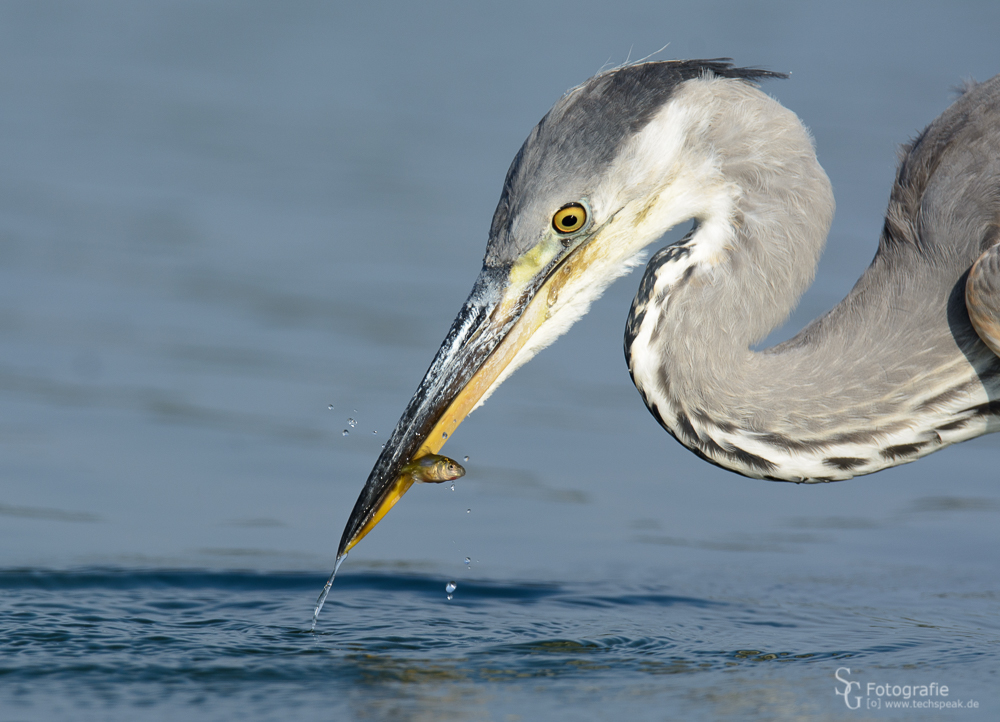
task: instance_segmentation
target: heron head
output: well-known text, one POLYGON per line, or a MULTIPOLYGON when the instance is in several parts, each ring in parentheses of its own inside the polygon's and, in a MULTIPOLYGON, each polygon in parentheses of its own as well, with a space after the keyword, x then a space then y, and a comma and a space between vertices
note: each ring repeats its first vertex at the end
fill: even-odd
POLYGON ((692 144, 690 136, 711 120, 711 113, 695 112, 687 103, 675 102, 686 82, 699 79, 751 80, 779 75, 761 70, 734 68, 728 61, 647 62, 603 72, 564 95, 533 129, 509 168, 491 227, 483 268, 472 290, 373 469, 346 526, 337 555, 346 554, 406 492, 413 480, 400 471, 415 459, 437 453, 467 414, 483 402, 505 379, 579 319, 605 288, 639 262, 642 249, 677 223, 711 210, 703 206, 719 196, 701 187, 714 178, 712 154, 692 144))

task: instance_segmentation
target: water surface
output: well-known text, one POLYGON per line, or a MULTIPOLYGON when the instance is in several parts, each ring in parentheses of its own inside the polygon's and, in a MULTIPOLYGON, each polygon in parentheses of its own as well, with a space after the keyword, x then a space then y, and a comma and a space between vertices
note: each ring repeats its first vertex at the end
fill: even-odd
POLYGON ((847 711, 834 675, 843 665, 860 681, 943 683, 979 709, 912 712, 926 719, 997 718, 1000 439, 986 437, 871 477, 809 488, 744 479, 701 462, 661 431, 629 382, 620 342, 637 275, 621 280, 569 334, 522 369, 453 435, 443 453, 470 460, 457 487, 418 487, 350 554, 313 635, 306 630, 344 524, 371 466, 479 270, 490 220, 508 164, 529 130, 560 95, 604 66, 667 48, 660 57, 720 57, 793 73, 765 87, 809 125, 837 194, 838 211, 816 284, 776 339, 786 337, 843 298, 874 253, 898 145, 944 110, 957 82, 1000 72, 996 47, 1000 11, 995 3, 838 5, 617 3, 379 6, 322 3, 273 6, 152 2, 77 6, 9 3, 0 8, 0 719, 251 719, 336 717, 495 719, 663 719, 861 718, 886 711, 847 711))

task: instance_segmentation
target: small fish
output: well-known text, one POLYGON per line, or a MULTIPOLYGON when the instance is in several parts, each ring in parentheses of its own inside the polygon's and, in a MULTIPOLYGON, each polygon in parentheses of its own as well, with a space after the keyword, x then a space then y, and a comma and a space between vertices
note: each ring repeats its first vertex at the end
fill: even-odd
POLYGON ((430 454, 421 457, 404 466, 400 472, 400 476, 410 475, 415 482, 434 483, 440 483, 457 479, 465 475, 465 469, 457 462, 445 456, 434 454, 430 454))
MULTIPOLYGON (((396 496, 393 504, 414 482, 433 483, 440 483, 457 479, 465 475, 466 471, 462 465, 450 458, 442 455, 430 454, 414 460, 402 468, 396 481, 396 496), (402 490, 398 490, 402 483, 402 490)), ((337 557, 334 570, 328 579, 317 600, 312 621, 311 631, 315 631, 319 615, 328 596, 337 572, 347 555, 346 551, 337 557)), ((454 585, 453 581, 450 586, 454 585)))

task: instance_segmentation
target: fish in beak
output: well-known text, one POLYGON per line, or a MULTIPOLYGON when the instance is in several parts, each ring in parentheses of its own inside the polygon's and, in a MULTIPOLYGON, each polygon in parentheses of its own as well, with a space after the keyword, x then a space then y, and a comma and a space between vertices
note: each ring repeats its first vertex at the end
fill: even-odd
POLYGON ((468 414, 486 399, 504 378, 538 351, 530 343, 538 330, 549 318, 551 309, 558 301, 559 290, 572 275, 572 266, 565 264, 576 248, 568 248, 557 240, 528 254, 517 263, 506 267, 484 267, 468 299, 459 312, 429 368, 375 464, 349 518, 338 548, 338 558, 344 555, 369 533, 409 489, 416 480, 406 467, 426 456, 437 454, 468 414))

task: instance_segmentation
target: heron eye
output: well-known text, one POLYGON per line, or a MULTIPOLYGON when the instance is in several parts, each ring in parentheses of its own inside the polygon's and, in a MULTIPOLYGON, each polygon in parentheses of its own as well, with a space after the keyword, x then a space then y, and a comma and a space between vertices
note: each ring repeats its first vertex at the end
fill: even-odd
POLYGON ((563 207, 556 212, 553 217, 553 228, 559 233, 566 234, 575 232, 581 229, 587 221, 587 211, 580 203, 572 203, 563 207))

